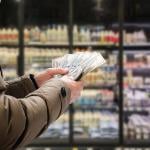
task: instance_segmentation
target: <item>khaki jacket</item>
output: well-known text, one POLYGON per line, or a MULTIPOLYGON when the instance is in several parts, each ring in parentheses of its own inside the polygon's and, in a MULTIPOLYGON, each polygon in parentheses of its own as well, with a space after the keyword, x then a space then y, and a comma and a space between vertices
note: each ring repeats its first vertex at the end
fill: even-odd
POLYGON ((11 150, 25 145, 29 143, 43 132, 47 128, 49 124, 57 119, 64 111, 68 105, 68 101, 70 98, 70 91, 66 85, 60 80, 52 79, 46 82, 43 86, 36 90, 31 80, 26 76, 20 78, 14 81, 9 82, 5 82, 0 75, 0 150, 11 150))

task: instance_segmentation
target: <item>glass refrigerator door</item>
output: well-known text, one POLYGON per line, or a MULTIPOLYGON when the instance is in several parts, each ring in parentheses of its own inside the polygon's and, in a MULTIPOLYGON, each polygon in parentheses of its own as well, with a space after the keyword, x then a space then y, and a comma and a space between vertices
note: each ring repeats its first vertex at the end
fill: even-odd
MULTIPOLYGON (((62 1, 54 0, 47 0, 43 2, 44 1, 36 0, 28 0, 26 1, 25 2, 25 27, 24 32, 25 54, 25 72, 28 73, 36 73, 44 70, 51 67, 52 65, 52 59, 62 56, 68 53, 69 53, 68 46, 68 25, 67 27, 68 19, 68 0, 60 0, 62 1)), ((39 145, 43 145, 43 143, 47 144, 51 144, 52 143, 57 145, 58 144, 64 143, 68 141, 69 131, 69 116, 67 111, 63 116, 50 126, 48 128, 34 143, 38 146, 39 145)))
POLYGON ((0 65, 2 66, 4 77, 7 80, 15 78, 17 75, 17 65, 18 47, 18 39, 17 20, 17 15, 18 5, 17 1, 1 1, 0 6, 0 65))
POLYGON ((68 1, 64 0, 60 2, 56 0, 52 0, 48 1, 48 0, 43 3, 40 1, 32 1, 27 0, 25 3, 25 27, 24 32, 25 54, 25 66, 26 72, 37 72, 43 70, 43 69, 51 67, 51 61, 53 58, 62 56, 68 53, 69 52, 67 47, 68 45, 68 25, 67 27, 68 19, 68 1))
POLYGON ((74 105, 74 115, 73 113, 74 120, 73 124, 74 128, 73 136, 75 143, 79 143, 90 144, 90 143, 105 144, 109 143, 113 144, 118 142, 119 134, 118 96, 118 83, 117 79, 118 59, 118 47, 117 49, 119 38, 118 29, 113 29, 112 25, 118 21, 117 15, 118 11, 118 5, 117 1, 113 1, 89 0, 74 0, 73 16, 74 14, 73 38, 74 52, 96 51, 101 53, 106 60, 106 64, 94 71, 89 73, 84 77, 85 87, 78 101, 74 105))
POLYGON ((149 126, 150 122, 150 69, 150 48, 149 44, 150 40, 150 23, 149 19, 150 15, 150 11, 149 7, 150 5, 149 1, 145 0, 143 1, 134 0, 126 2, 125 8, 128 8, 128 12, 125 11, 125 15, 124 36, 124 45, 127 47, 124 51, 124 136, 126 144, 135 145, 140 145, 142 146, 150 144, 150 130, 149 126))
POLYGON ((148 142, 150 137, 149 124, 149 115, 150 109, 149 111, 150 91, 150 52, 148 51, 144 51, 144 49, 142 49, 138 51, 129 51, 129 50, 124 53, 125 60, 124 63, 124 131, 125 141, 130 142, 137 143, 138 145, 138 141, 140 141, 144 143, 146 141, 148 142))

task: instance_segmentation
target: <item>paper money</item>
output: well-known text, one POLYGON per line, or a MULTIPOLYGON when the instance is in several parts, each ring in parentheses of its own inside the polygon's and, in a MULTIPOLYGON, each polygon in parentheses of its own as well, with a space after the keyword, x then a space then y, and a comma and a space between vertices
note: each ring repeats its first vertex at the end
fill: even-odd
POLYGON ((97 52, 76 52, 78 53, 64 55, 63 57, 60 57, 52 60, 52 67, 55 68, 68 68, 69 70, 68 76, 72 76, 74 79, 75 80, 79 80, 89 72, 90 72, 99 67, 105 63, 105 61, 101 54, 97 52))

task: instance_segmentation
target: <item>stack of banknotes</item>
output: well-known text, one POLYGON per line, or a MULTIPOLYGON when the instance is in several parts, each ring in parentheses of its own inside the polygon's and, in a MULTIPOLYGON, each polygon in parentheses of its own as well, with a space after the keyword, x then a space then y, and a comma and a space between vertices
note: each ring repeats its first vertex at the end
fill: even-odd
POLYGON ((78 53, 64 55, 63 57, 56 58, 52 60, 52 67, 55 68, 68 68, 69 70, 68 76, 74 77, 72 78, 77 81, 79 80, 88 73, 94 70, 99 67, 105 63, 105 60, 100 53, 96 52, 76 52, 78 53))

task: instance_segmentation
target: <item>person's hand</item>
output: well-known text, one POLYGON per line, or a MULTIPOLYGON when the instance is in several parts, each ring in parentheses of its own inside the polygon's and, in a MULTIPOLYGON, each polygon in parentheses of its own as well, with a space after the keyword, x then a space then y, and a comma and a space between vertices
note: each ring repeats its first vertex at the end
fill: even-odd
POLYGON ((70 89, 71 91, 71 97, 68 103, 72 104, 70 103, 72 103, 80 97, 81 93, 81 92, 83 89, 83 81, 74 81, 73 78, 66 76, 64 76, 60 79, 64 82, 65 82, 70 89))
POLYGON ((49 68, 45 70, 46 71, 41 72, 36 75, 35 74, 35 79, 37 83, 38 87, 40 87, 48 80, 49 80, 55 76, 53 75, 59 75, 57 74, 64 75, 68 73, 68 69, 58 68, 49 68))

